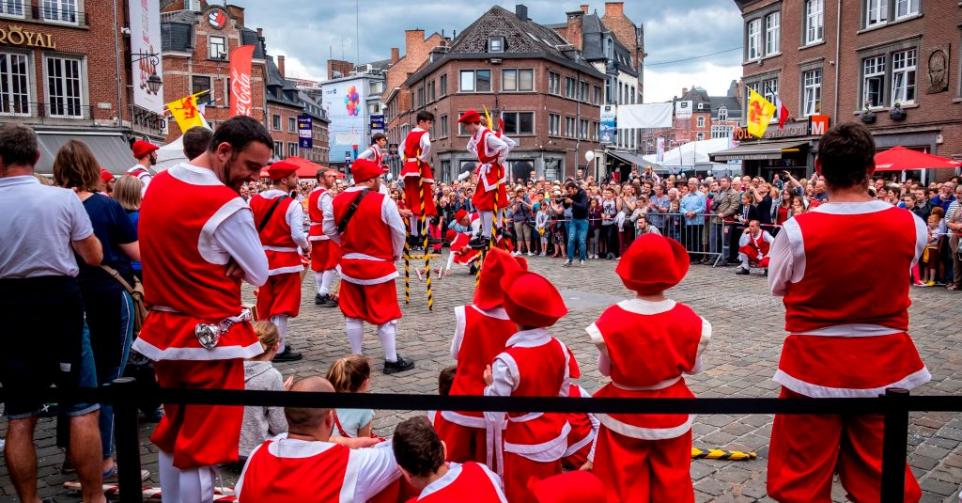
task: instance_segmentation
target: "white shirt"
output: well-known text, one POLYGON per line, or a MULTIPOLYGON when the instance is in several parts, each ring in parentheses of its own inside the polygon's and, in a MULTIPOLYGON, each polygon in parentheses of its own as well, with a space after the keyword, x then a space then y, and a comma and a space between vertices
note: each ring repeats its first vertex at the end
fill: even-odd
MULTIPOLYGON (((488 157, 493 156, 497 156, 497 162, 503 164, 506 159, 511 147, 517 143, 503 135, 500 139, 492 130, 487 136, 485 140, 485 150, 483 151, 488 157), (512 142, 509 145, 508 141, 512 142)), ((490 131, 485 127, 481 127, 469 140, 467 146, 467 150, 476 156, 478 155, 478 146, 481 140, 481 137, 484 131, 490 131)))
POLYGON ((147 188, 152 178, 152 176, 148 170, 138 163, 128 170, 127 174, 132 176, 136 176, 143 184, 142 193, 142 198, 146 193, 147 188))
MULTIPOLYGON (((405 226, 401 217, 396 203, 389 197, 382 198, 381 213, 381 221, 390 227, 392 236, 392 244, 394 260, 399 259, 403 252, 406 234, 405 226)), ((324 213, 323 227, 324 234, 339 244, 341 236, 338 232, 337 225, 334 219, 333 208, 332 211, 324 213)), ((346 189, 345 192, 358 192, 367 188, 363 186, 354 186, 346 189)), ((348 254, 344 257, 352 258, 348 254)))
MULTIPOLYGON (((307 249, 308 245, 307 236, 304 230, 305 215, 301 206, 296 200, 289 205, 285 215, 285 222, 290 226, 292 239, 301 249, 307 249)), ((278 189, 269 189, 259 194, 264 198, 273 200, 279 197, 290 195, 278 189)))
POLYGON ((0 262, 0 279, 6 279, 48 276, 65 276, 76 277, 79 271, 77 261, 70 242, 83 240, 94 234, 89 217, 80 200, 72 190, 42 185, 33 175, 0 177, 0 262))
POLYGON ((374 160, 378 156, 375 154, 380 153, 380 149, 376 144, 372 144, 369 148, 366 149, 358 155, 358 159, 374 160))

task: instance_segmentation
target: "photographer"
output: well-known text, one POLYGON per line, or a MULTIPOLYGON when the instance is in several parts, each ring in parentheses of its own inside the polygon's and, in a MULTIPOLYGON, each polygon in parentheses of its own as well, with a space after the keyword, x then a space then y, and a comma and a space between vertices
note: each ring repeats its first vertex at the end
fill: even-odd
POLYGON ((523 188, 518 187, 512 200, 510 208, 512 221, 514 226, 515 240, 517 246, 515 254, 517 256, 522 254, 522 243, 524 246, 524 250, 528 256, 533 256, 531 244, 531 230, 529 223, 533 218, 533 208, 523 188))

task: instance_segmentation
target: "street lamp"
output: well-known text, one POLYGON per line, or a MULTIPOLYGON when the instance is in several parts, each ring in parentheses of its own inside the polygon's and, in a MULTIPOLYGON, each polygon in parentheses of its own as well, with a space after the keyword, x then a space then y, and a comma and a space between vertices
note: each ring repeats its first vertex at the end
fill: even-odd
POLYGON ((157 94, 159 91, 163 83, 161 78, 157 74, 155 69, 160 63, 160 56, 156 53, 147 53, 139 50, 137 53, 131 53, 132 63, 136 63, 144 60, 148 61, 151 67, 151 73, 147 79, 146 84, 149 90, 153 94, 157 94))

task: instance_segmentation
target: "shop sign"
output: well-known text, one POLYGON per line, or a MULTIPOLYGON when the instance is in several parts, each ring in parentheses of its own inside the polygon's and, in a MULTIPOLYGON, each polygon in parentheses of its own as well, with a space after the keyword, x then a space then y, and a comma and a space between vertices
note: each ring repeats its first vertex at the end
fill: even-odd
POLYGON ((52 35, 26 30, 17 25, 12 25, 6 28, 0 27, 0 44, 7 44, 17 46, 35 47, 51 49, 56 49, 56 43, 52 39, 52 35))
POLYGON ((813 136, 821 136, 828 132, 830 125, 830 116, 817 114, 809 117, 809 134, 813 136))
MULTIPOLYGON (((766 129, 762 139, 772 139, 796 137, 809 135, 809 121, 800 122, 786 123, 781 129, 776 126, 771 126, 766 129)), ((753 140, 758 139, 748 133, 748 129, 739 127, 734 130, 733 135, 733 139, 737 141, 753 140)))

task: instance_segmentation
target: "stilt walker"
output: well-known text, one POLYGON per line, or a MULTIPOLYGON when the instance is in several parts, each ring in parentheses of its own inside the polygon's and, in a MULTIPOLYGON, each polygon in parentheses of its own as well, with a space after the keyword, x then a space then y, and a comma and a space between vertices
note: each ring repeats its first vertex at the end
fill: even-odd
POLYGON ((496 234, 494 218, 495 212, 500 210, 498 203, 507 199, 505 186, 506 174, 503 165, 509 151, 509 145, 493 131, 481 124, 481 115, 475 110, 467 110, 459 119, 459 123, 465 124, 465 129, 472 135, 466 149, 477 157, 479 164, 477 169, 478 181, 472 202, 481 215, 481 235, 472 241, 472 246, 483 249, 489 245, 496 234))
POLYGON ((314 272, 316 289, 315 304, 327 307, 337 307, 337 301, 332 292, 333 282, 337 275, 336 267, 340 258, 340 247, 323 233, 323 216, 333 211, 333 197, 336 186, 336 180, 344 178, 344 174, 332 169, 319 171, 316 176, 318 184, 311 192, 308 199, 308 212, 310 220, 309 237, 312 246, 311 251, 311 267, 314 272))
POLYGON ((412 249, 421 245, 420 238, 422 231, 427 233, 426 228, 420 230, 418 224, 422 216, 432 217, 438 215, 434 200, 433 181, 433 176, 430 164, 431 146, 431 140, 428 132, 432 126, 435 117, 430 112, 422 111, 416 115, 417 126, 408 133, 404 143, 404 150, 405 162, 401 171, 401 177, 404 183, 405 203, 407 209, 411 210, 416 218, 411 218, 409 222, 409 234, 407 238, 412 249))
MULTIPOLYGON (((372 143, 370 147, 359 154, 357 159, 366 159, 371 161, 378 165, 384 166, 384 157, 388 144, 388 138, 382 133, 377 133, 372 136, 372 143)), ((379 191, 386 196, 390 196, 390 190, 382 179, 379 191)))

